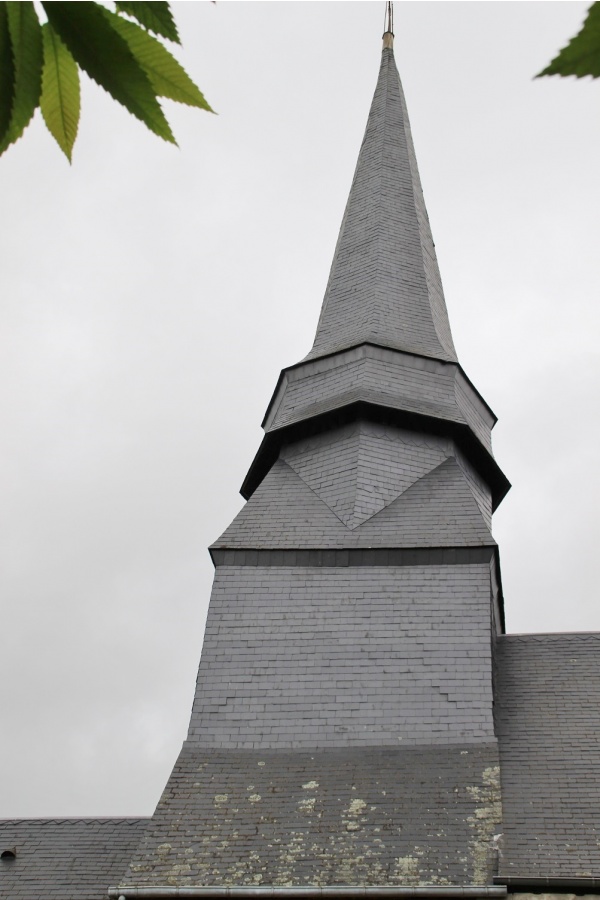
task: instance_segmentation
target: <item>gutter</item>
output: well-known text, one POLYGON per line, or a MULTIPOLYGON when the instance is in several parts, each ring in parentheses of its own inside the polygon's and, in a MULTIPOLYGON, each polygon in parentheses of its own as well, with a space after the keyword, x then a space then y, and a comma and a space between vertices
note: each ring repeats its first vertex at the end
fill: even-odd
POLYGON ((420 886, 414 887, 376 886, 372 887, 336 885, 324 887, 309 886, 305 887, 279 887, 271 886, 241 887, 174 887, 170 886, 122 887, 111 887, 108 891, 109 900, 129 900, 129 898, 189 898, 201 898, 205 900, 264 900, 271 898, 275 900, 341 900, 347 898, 366 898, 366 900, 381 900, 385 898, 407 900, 414 898, 438 898, 442 900, 454 900, 482 898, 506 898, 507 888, 503 886, 420 886))
POLYGON ((520 891, 527 892, 551 892, 562 893, 591 894, 600 892, 600 877, 584 876, 551 876, 547 877, 531 876, 494 876, 493 881, 495 885, 504 885, 512 893, 520 891))

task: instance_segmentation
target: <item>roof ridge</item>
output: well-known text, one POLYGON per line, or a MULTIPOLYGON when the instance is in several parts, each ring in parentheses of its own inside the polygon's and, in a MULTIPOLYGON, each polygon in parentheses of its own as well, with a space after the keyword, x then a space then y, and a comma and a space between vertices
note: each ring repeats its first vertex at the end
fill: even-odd
POLYGON ((582 640, 600 638, 600 631, 558 631, 556 632, 530 632, 507 633, 498 637, 502 640, 509 639, 516 641, 517 640, 536 640, 570 638, 582 640))
POLYGON ((151 816, 140 817, 124 816, 118 816, 112 817, 108 816, 96 817, 91 816, 79 817, 64 817, 48 816, 46 817, 24 817, 0 818, 0 825, 22 823, 80 823, 87 822, 92 823, 127 822, 136 823, 150 821, 151 816))

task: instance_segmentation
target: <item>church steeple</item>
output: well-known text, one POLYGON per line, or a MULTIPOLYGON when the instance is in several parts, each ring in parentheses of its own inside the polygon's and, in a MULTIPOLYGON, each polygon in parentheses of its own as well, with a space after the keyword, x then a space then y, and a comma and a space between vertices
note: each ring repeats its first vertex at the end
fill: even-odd
POLYGON ((422 192, 404 96, 394 58, 392 33, 385 33, 380 71, 363 141, 333 260, 313 348, 306 359, 315 359, 365 342, 447 361, 457 361, 452 338, 434 246, 422 192))
POLYGON ((262 424, 267 434, 240 490, 247 500, 265 477, 287 442, 364 417, 453 439, 491 490, 492 509, 498 505, 510 485, 492 457, 491 433, 497 418, 460 367, 453 342, 432 236, 422 192, 403 91, 394 59, 393 42, 388 11, 388 29, 384 35, 381 66, 352 185, 339 234, 312 351, 299 363, 283 370, 262 424))
POLYGON ((336 252, 314 348, 308 358, 282 372, 264 422, 266 435, 242 490, 248 501, 211 549, 216 572, 188 737, 159 807, 125 878, 124 896, 133 896, 137 887, 164 890, 246 886, 266 898, 290 888, 359 892, 377 888, 443 891, 470 884, 469 896, 501 896, 492 882, 496 853, 493 836, 502 830, 498 786, 498 748, 494 730, 492 643, 503 627, 497 548, 490 531, 492 510, 508 487, 492 456, 490 432, 496 419, 456 361, 390 38, 386 38, 376 92, 336 252))

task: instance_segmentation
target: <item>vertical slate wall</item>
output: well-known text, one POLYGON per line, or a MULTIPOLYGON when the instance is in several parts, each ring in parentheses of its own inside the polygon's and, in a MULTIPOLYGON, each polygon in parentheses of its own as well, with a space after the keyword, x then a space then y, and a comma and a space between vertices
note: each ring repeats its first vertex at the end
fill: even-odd
POLYGON ((337 568, 226 566, 217 569, 188 738, 201 745, 225 748, 331 747, 493 741, 490 623, 490 565, 476 565, 337 568))

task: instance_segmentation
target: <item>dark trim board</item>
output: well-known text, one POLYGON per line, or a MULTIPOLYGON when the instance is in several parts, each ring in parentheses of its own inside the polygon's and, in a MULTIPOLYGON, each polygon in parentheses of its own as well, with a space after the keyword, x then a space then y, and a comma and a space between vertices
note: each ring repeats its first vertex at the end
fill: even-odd
POLYGON ((314 567, 411 566, 489 564, 493 559, 495 552, 495 546, 443 548, 380 548, 323 550, 319 549, 286 550, 280 549, 212 549, 210 553, 215 566, 314 567))
POLYGON ((493 881, 495 885, 505 885, 509 893, 570 893, 582 895, 596 894, 600 893, 600 877, 583 876, 579 877, 544 876, 494 876, 493 881))

